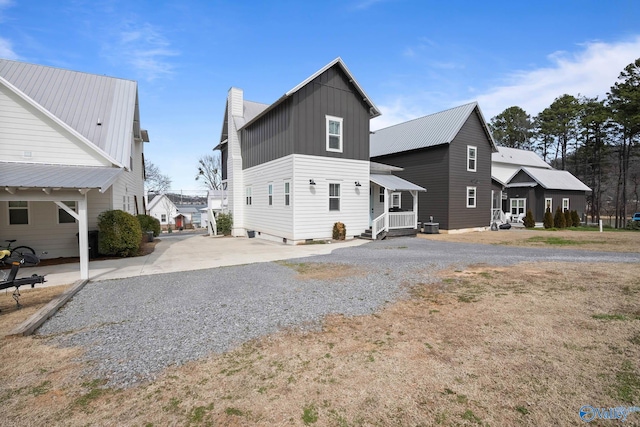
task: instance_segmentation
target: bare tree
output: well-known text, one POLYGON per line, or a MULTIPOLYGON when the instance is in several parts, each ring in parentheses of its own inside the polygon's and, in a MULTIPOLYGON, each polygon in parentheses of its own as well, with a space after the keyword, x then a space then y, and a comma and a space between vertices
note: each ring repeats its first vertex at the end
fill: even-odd
POLYGON ((145 189, 149 192, 160 193, 164 193, 169 190, 172 180, 168 175, 162 174, 159 168, 154 164, 149 161, 145 158, 144 160, 145 172, 145 189))
POLYGON ((214 151, 214 155, 205 155, 200 158, 198 164, 198 173, 195 178, 197 180, 201 180, 208 189, 216 190, 221 188, 221 160, 220 151, 214 151))

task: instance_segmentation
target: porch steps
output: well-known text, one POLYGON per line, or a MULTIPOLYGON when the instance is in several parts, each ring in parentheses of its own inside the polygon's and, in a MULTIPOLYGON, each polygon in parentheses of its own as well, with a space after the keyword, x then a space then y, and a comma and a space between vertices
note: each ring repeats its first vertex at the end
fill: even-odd
MULTIPOLYGON (((416 236, 419 230, 415 229, 393 229, 386 232, 381 232, 378 236, 378 240, 383 240, 387 238, 397 237, 412 236, 416 236)), ((358 236, 355 237, 368 240, 374 240, 372 236, 372 229, 370 228, 358 236)))

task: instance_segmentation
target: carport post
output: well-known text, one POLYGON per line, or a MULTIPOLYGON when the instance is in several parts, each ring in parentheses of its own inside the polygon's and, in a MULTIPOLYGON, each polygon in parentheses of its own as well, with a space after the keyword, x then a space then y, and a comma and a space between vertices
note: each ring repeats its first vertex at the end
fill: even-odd
POLYGON ((86 192, 83 198, 78 201, 78 210, 79 246, 80 268, 80 275, 83 280, 89 278, 89 274, 88 231, 87 201, 86 192))

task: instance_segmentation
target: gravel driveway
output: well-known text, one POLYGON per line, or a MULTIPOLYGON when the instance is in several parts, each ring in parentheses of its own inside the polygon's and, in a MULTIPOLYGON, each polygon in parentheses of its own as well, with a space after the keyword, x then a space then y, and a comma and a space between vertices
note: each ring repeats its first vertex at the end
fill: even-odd
POLYGON ((339 249, 330 254, 288 261, 350 264, 358 266, 364 273, 334 281, 300 280, 292 269, 277 263, 266 263, 94 282, 90 283, 36 332, 55 346, 83 346, 93 377, 108 379, 108 386, 127 387, 142 381, 152 380, 165 368, 201 358, 213 352, 223 352, 254 338, 266 335, 284 328, 314 328, 328 314, 360 315, 375 312, 385 304, 405 296, 405 283, 436 281, 438 271, 452 266, 463 268, 470 264, 506 265, 526 261, 597 262, 640 262, 640 254, 603 253, 554 249, 537 249, 441 242, 415 238, 401 238, 382 241, 375 241, 361 246, 339 249))

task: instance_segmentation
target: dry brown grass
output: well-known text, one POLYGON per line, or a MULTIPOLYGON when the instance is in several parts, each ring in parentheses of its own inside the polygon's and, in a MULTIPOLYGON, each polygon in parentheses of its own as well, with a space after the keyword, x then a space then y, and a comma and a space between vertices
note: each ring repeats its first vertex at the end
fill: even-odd
POLYGON ((509 230, 464 233, 458 234, 440 234, 434 235, 418 234, 418 237, 433 240, 466 243, 477 243, 526 247, 549 247, 596 251, 617 252, 631 252, 636 253, 640 252, 640 232, 634 231, 607 231, 600 233, 596 231, 562 230, 547 231, 543 230, 530 230, 517 228, 509 230))
MULTIPOLYGON (((80 350, 49 348, 36 338, 3 340, 2 344, 3 365, 0 369, 2 414, 1 425, 270 425, 304 425, 303 416, 309 424, 322 426, 397 425, 574 425, 580 423, 577 410, 586 403, 596 406, 637 405, 640 399, 640 266, 631 264, 599 265, 540 263, 507 268, 478 265, 464 271, 443 272, 440 284, 412 284, 411 298, 396 303, 375 315, 350 318, 335 316, 326 319, 322 332, 284 332, 244 345, 233 351, 169 370, 158 381, 126 390, 101 389, 101 379, 79 378, 80 367, 75 360, 80 350)), ((640 424, 640 414, 631 414, 626 425, 640 424)))

